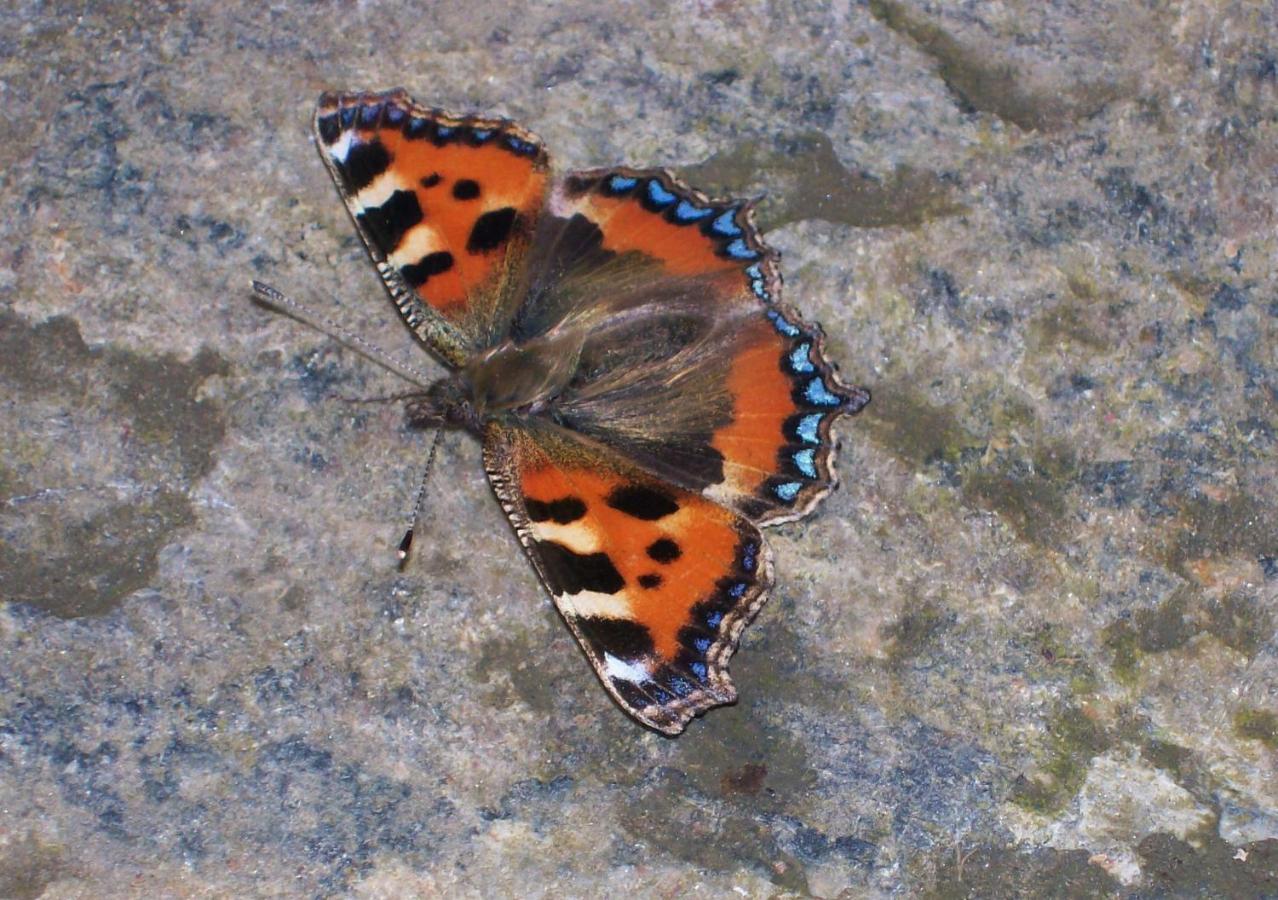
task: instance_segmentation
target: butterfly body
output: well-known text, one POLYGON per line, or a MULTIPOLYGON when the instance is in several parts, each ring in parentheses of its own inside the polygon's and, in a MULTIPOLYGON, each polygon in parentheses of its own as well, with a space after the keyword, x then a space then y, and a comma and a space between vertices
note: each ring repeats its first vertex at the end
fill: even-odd
POLYGON ((772 583, 771 562, 758 526, 799 519, 835 484, 832 423, 868 403, 868 392, 842 385, 823 356, 821 333, 780 302, 776 255, 758 236, 747 204, 710 200, 661 170, 598 169, 554 178, 539 139, 510 122, 423 109, 400 90, 377 94, 325 94, 315 115, 317 144, 404 321, 452 370, 408 405, 410 425, 463 427, 481 437, 489 479, 531 561, 609 692, 635 718, 667 734, 678 734, 693 715, 736 698, 726 665, 744 626, 761 606, 772 583))

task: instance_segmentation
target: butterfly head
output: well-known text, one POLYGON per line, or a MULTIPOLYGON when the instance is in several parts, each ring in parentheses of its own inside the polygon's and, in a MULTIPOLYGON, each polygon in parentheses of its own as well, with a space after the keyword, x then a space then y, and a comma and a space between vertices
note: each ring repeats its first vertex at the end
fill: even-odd
POLYGON ((422 393, 408 399, 405 411, 406 424, 411 428, 425 430, 440 428, 463 428, 476 433, 482 433, 482 416, 477 412, 469 386, 464 379, 455 374, 436 380, 422 393))

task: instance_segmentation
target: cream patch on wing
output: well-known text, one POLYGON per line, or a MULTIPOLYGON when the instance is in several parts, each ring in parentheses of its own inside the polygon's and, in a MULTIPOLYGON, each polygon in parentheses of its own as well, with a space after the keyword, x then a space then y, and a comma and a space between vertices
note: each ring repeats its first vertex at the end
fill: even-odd
POLYGON ((590 591, 582 591, 576 594, 560 594, 558 600, 570 609, 574 615, 585 618, 604 618, 629 620, 633 619, 633 610, 623 591, 612 594, 590 591))
POLYGON ((358 193, 353 200, 364 209, 374 209, 385 204, 397 190, 412 190, 411 185, 406 185, 392 167, 384 171, 358 193))
POLYGON ((409 230, 394 251, 389 255, 388 260, 397 267, 401 267, 415 264, 430 254, 446 248, 437 229, 424 223, 419 223, 409 230))
POLYGON ((588 520, 583 518, 566 524, 559 524, 549 520, 537 522, 532 525, 533 532, 539 540, 555 542, 581 556, 603 551, 602 542, 596 530, 588 524, 588 520))
POLYGON ((358 140, 356 133, 352 130, 344 130, 338 140, 326 149, 332 158, 340 163, 344 163, 349 155, 352 143, 358 140))
POLYGON ((604 671, 609 677, 635 684, 640 684, 651 679, 651 674, 643 665, 622 660, 609 653, 603 653, 604 671))

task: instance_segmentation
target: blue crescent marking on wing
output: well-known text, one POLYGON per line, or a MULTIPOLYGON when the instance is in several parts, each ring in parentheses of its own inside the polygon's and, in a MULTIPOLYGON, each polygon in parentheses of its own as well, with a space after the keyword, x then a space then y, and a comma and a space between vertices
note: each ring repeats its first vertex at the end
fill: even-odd
POLYGON ((819 444, 819 425, 824 414, 820 413, 811 413, 801 417, 796 431, 801 440, 806 443, 815 444, 819 444))
POLYGON ((715 219, 711 226, 711 230, 717 234, 726 237, 739 237, 742 233, 741 229, 734 221, 737 209, 732 207, 724 212, 715 219))
POLYGON ((714 210, 710 208, 701 208, 694 205, 686 200, 681 200, 675 210, 675 216, 678 221, 685 223, 698 221, 708 216, 713 214, 714 210))
POLYGON ((660 182, 654 179, 647 182, 647 193, 650 200, 655 204, 664 206, 672 202, 676 199, 676 195, 665 189, 660 182))
POLYGON ((806 386, 804 393, 809 402, 819 406, 839 406, 842 402, 842 398, 830 392, 819 375, 811 379, 806 386))
POLYGON ((768 318, 772 320, 777 331, 784 335, 792 337, 797 336, 801 333, 799 329, 784 318, 780 313, 775 310, 770 310, 767 312, 768 318))
POLYGON ((627 191, 634 187, 637 183, 637 179, 618 175, 613 175, 609 180, 609 189, 618 193, 627 191))
POLYGON ((806 477, 814 479, 818 477, 815 469, 814 458, 815 449, 811 448, 805 448, 794 453, 792 458, 796 466, 806 477))
POLYGON ((787 482, 775 486, 773 490, 778 497, 788 502, 794 500, 801 488, 800 482, 787 482))
POLYGON ((789 363, 792 371, 798 373, 806 373, 815 371, 815 368, 809 359, 810 343, 805 341, 792 349, 789 356, 789 363))

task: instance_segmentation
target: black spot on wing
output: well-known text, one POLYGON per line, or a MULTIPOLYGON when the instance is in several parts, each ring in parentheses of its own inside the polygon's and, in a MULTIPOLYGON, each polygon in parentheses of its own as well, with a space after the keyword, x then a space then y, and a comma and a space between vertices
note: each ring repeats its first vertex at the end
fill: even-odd
POLYGON ((575 594, 585 591, 608 594, 616 593, 624 587, 625 582, 606 553, 578 554, 555 541, 537 541, 536 546, 546 577, 554 594, 575 594))
POLYGON ((469 253, 478 254, 491 251, 502 245, 509 237, 518 217, 517 211, 511 207, 505 207, 485 213, 478 218, 470 233, 466 248, 469 253))
POLYGON ((570 175, 565 177, 563 184, 563 188, 566 194, 570 197, 578 197, 590 191, 599 181, 598 177, 588 177, 580 175, 570 175))
POLYGON ((587 510, 586 504, 578 498, 571 496, 548 502, 524 497, 526 511, 531 521, 536 522, 552 521, 561 525, 565 525, 582 518, 587 510))
POLYGON ((679 507, 674 498, 663 491, 640 485, 627 485, 614 489, 605 500, 609 506, 635 518, 647 521, 654 521, 677 512, 679 507))
POLYGON ((474 199, 478 197, 480 193, 480 187, 478 183, 471 179, 460 179, 454 183, 452 190, 452 194, 455 199, 464 201, 474 199))
POLYGON ((398 246, 406 232, 422 220, 423 213, 415 193, 411 191, 396 190, 382 206, 365 209, 357 216, 361 226, 384 255, 388 255, 398 246))
POLYGON ((339 169, 343 176, 349 193, 354 194, 359 192, 387 169, 391 162, 390 154, 378 140, 367 143, 352 143, 345 161, 339 164, 339 169))
POLYGON ((676 542, 668 538, 660 538, 646 548, 647 555, 655 561, 665 564, 671 563, 682 555, 681 549, 676 542))
POLYGON ((644 589, 654 589, 658 587, 663 583, 663 579, 661 575, 654 573, 646 573, 638 576, 638 582, 644 589))
POLYGON ((335 143, 341 134, 341 130, 337 114, 331 113, 326 115, 319 117, 317 121, 317 129, 322 141, 327 145, 331 145, 335 143))
POLYGON ((642 625, 629 619, 619 619, 599 617, 584 617, 576 620, 576 624, 594 647, 600 654, 607 653, 620 659, 632 660, 651 655, 654 651, 654 646, 648 629, 642 625))
POLYGON ((454 265, 454 259, 451 253, 444 250, 428 254, 416 263, 403 266, 400 270, 407 283, 414 288, 419 288, 432 276, 448 271, 454 265))
POLYGON ((436 172, 421 178, 419 183, 425 188, 430 188, 439 184, 441 180, 441 176, 436 172))

